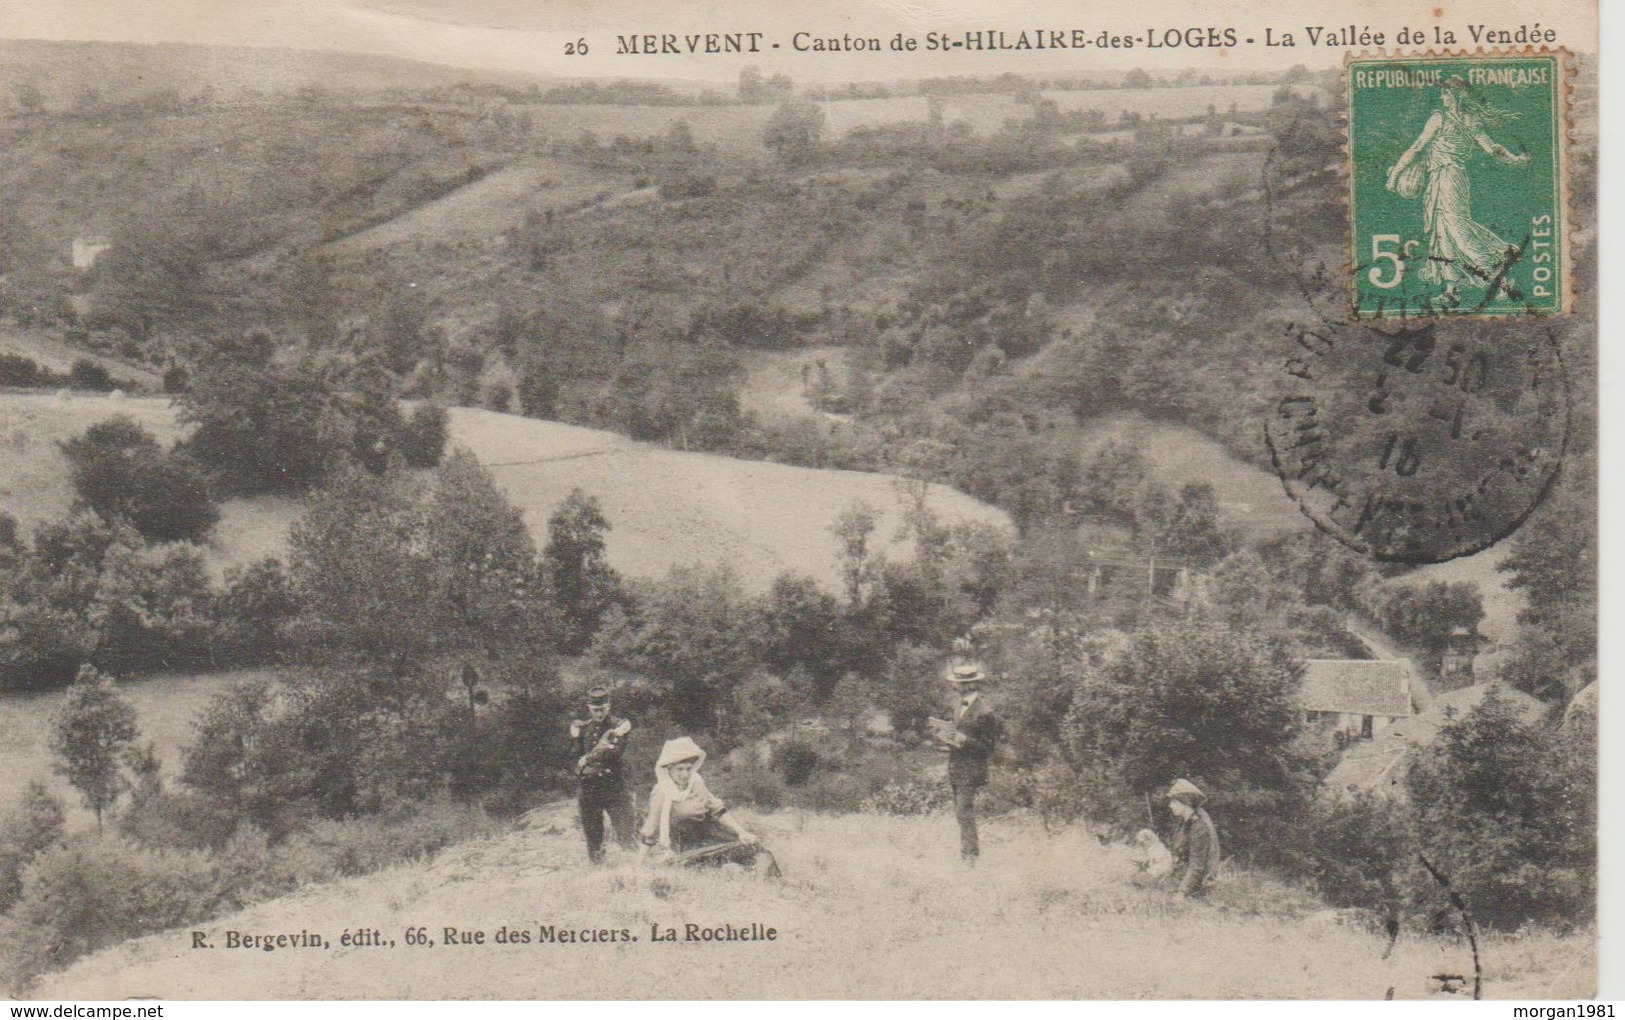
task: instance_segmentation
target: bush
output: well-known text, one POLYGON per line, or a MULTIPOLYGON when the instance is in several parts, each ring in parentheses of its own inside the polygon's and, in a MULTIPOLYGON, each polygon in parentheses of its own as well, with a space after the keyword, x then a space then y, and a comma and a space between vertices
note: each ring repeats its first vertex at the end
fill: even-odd
POLYGON ((119 415, 91 426, 84 434, 60 444, 70 464, 71 477, 80 501, 105 519, 123 518, 145 538, 154 541, 193 541, 201 539, 218 519, 218 511, 209 495, 202 469, 184 455, 163 452, 154 436, 129 416, 119 415))
POLYGON ((78 957, 127 939, 192 923, 236 906, 217 884, 205 855, 193 852, 153 851, 116 837, 103 838, 81 837, 44 852, 24 874, 23 893, 0 928, 0 959, 6 960, 13 987, 19 990, 43 971, 61 968, 78 957))
POLYGON ((25 869, 39 854, 62 839, 65 813, 63 803, 38 781, 32 781, 25 788, 16 806, 0 819, 0 915, 8 910, 22 892, 22 877, 25 869))
POLYGON ((439 404, 427 402, 418 405, 406 420, 401 441, 402 455, 408 466, 421 468, 432 467, 440 463, 449 437, 449 415, 445 407, 439 404))
POLYGON ((1125 650, 1101 655, 1086 666, 1063 727, 1064 747, 1073 766, 1089 777, 1095 818, 1129 832, 1144 826, 1146 797, 1160 795, 1175 777, 1188 777, 1210 795, 1209 806, 1226 852, 1265 863, 1280 861, 1294 817, 1302 818, 1318 780, 1316 760, 1302 740, 1301 714, 1297 704, 1298 674, 1285 650, 1253 633, 1202 622, 1155 625, 1139 632, 1125 650))
POLYGON ((779 744, 773 751, 773 768, 783 776, 786 785, 790 787, 800 787, 806 785, 821 764, 821 759, 817 752, 811 745, 801 741, 791 740, 779 744))
POLYGON ((74 361, 69 371, 68 382, 72 388, 105 392, 114 389, 115 385, 109 372, 101 366, 87 359, 82 358, 74 361))
POLYGON ((1596 910, 1596 746, 1566 740, 1558 734, 1522 722, 1513 703, 1493 687, 1474 712, 1443 727, 1434 741, 1419 753, 1406 779, 1415 810, 1419 848, 1464 898, 1481 924, 1510 931, 1529 921, 1560 924, 1581 923, 1596 910))
POLYGON ((1410 870, 1412 843, 1409 814, 1401 803, 1381 794, 1362 792, 1350 798, 1317 801, 1303 845, 1306 872, 1314 879, 1321 893, 1333 906, 1365 908, 1382 912, 1386 916, 1397 916, 1405 874, 1410 870))
POLYGON ((945 810, 951 806, 951 796, 946 783, 915 778, 888 782, 862 800, 862 811, 899 816, 925 815, 945 810))
POLYGON ((33 359, 23 356, 0 353, 0 386, 29 387, 49 385, 53 380, 51 373, 41 368, 33 359))

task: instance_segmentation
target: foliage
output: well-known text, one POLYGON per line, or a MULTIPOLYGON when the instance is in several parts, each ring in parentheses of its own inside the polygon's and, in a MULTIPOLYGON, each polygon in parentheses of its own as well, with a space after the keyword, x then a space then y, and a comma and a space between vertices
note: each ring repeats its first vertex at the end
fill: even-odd
POLYGON ((947 787, 943 782, 914 779, 887 783, 863 800, 863 811, 874 813, 901 816, 927 815, 943 811, 951 806, 951 798, 947 787))
POLYGON ((216 623, 216 656, 219 661, 251 664, 278 660, 284 654, 286 630, 298 615, 299 602, 286 571, 279 559, 267 558, 242 567, 227 569, 223 589, 214 599, 214 615, 216 623))
POLYGON ((541 640, 546 632, 544 603, 538 598, 534 547, 518 510, 508 503, 486 471, 465 451, 458 451, 424 485, 397 473, 379 477, 359 472, 347 473, 317 496, 290 534, 290 580, 300 606, 300 643, 316 655, 347 655, 382 664, 402 675, 431 653, 489 653, 511 644, 541 640))
POLYGON ((115 691, 111 678, 87 664, 81 668, 59 712, 49 739, 52 752, 60 759, 56 767, 80 793, 85 806, 93 812, 100 828, 105 813, 112 808, 129 784, 123 770, 127 752, 137 735, 134 710, 115 691))
POLYGON ((798 787, 806 785, 823 763, 817 749, 810 743, 800 740, 787 740, 776 745, 773 750, 773 768, 782 775, 787 786, 798 787))
POLYGON ((309 362, 274 363, 269 339, 255 339, 226 346, 199 365, 189 389, 176 398, 181 420, 196 427, 186 445, 186 450, 220 476, 228 488, 246 493, 303 491, 320 481, 348 458, 354 442, 354 428, 337 404, 333 386, 309 362))
POLYGON ((570 654, 579 654, 586 649, 599 627, 604 615, 619 597, 622 582, 605 557, 605 534, 612 528, 596 499, 578 488, 570 492, 550 517, 548 523, 548 541, 541 554, 542 581, 559 618, 561 649, 570 654))
POLYGON ((1206 569, 1232 551, 1238 544, 1237 537, 1221 524, 1216 496, 1210 483, 1192 483, 1183 487, 1176 502, 1159 529, 1157 547, 1163 555, 1179 560, 1196 569, 1206 569))
POLYGON ((1161 793, 1174 778, 1187 777, 1210 794, 1209 808, 1226 834, 1226 850, 1266 861, 1281 847, 1281 833, 1292 817, 1303 814, 1316 781, 1313 758, 1299 745, 1302 713, 1297 704, 1298 672, 1282 648, 1255 634, 1195 620, 1149 625, 1135 634, 1124 650, 1092 656, 1078 685, 1063 727, 1063 747, 1082 774, 1104 783, 1091 814, 1129 829, 1143 827, 1145 798, 1161 793))
POLYGON ((763 133, 763 144, 772 151, 788 166, 801 166, 815 159, 819 150, 825 120, 822 107, 809 101, 789 99, 780 104, 768 121, 763 133))
POLYGON ((60 444, 69 463, 72 482, 82 504, 109 520, 122 516, 145 538, 155 541, 199 541, 218 519, 218 511, 211 499, 201 470, 192 459, 179 453, 162 451, 156 439, 133 419, 121 414, 90 427, 84 434, 60 444))
POLYGON ((1403 803, 1381 793, 1361 791, 1341 799, 1317 799, 1301 844, 1306 858, 1303 866, 1322 894, 1333 906, 1367 908, 1395 918, 1405 893, 1404 878, 1409 873, 1415 838, 1408 809, 1403 803))
POLYGON ((16 805, 0 816, 0 914, 4 914, 16 902, 22 891, 22 878, 25 870, 38 855, 61 840, 64 829, 65 809, 59 798, 49 792, 41 782, 34 780, 25 787, 16 805))
POLYGON ((426 402, 417 406, 406 420, 402 440, 402 454, 406 464, 411 467, 432 467, 440 463, 449 435, 449 414, 443 405, 432 402, 426 402))
POLYGON ((1519 650, 1505 669, 1510 679, 1520 688, 1543 698, 1569 697, 1595 678, 1597 646, 1597 528, 1575 524, 1594 517, 1595 479, 1590 468, 1566 466, 1552 492, 1512 539, 1512 550, 1499 568, 1508 574, 1507 586, 1526 592, 1526 606, 1519 613, 1519 650))
POLYGON ((70 681, 79 665, 86 662, 122 671, 198 664, 207 657, 211 634, 209 583, 198 550, 179 544, 148 550, 128 524, 106 522, 91 512, 80 512, 61 524, 41 525, 31 548, 21 551, 17 565, 0 577, 0 686, 55 686, 70 681))
POLYGON ((1452 633, 1458 629, 1475 636, 1484 614, 1482 598, 1476 583, 1433 581, 1424 586, 1405 584, 1392 586, 1381 591, 1375 613, 1385 630, 1399 640, 1421 648, 1433 672, 1437 672, 1439 663, 1451 640, 1452 633))
POLYGON ((600 662, 637 671, 657 684, 680 724, 691 730, 723 734, 728 730, 724 721, 730 698, 748 676, 759 659, 759 620, 757 608, 726 565, 712 568, 676 567, 664 579, 630 586, 631 606, 625 614, 614 613, 595 639, 591 654, 600 662))
POLYGON ((1580 923, 1596 909, 1596 748, 1587 741, 1566 741, 1556 733, 1522 722, 1512 702, 1492 687, 1476 710, 1442 728, 1435 740, 1418 754, 1407 777, 1421 849, 1460 892, 1481 924, 1510 931, 1527 922, 1569 924, 1580 923))

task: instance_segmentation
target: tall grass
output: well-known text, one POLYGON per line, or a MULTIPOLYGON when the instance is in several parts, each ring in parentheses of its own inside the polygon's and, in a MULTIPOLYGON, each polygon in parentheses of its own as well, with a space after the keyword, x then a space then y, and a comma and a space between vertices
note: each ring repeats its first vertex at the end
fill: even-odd
MULTIPOLYGON (((1139 886, 1126 848, 1101 845, 1079 826, 1048 837, 1034 819, 1012 814, 986 823, 981 866, 961 866, 952 816, 893 817, 785 812, 745 816, 778 855, 787 879, 765 883, 744 872, 650 870, 619 853, 604 868, 587 868, 578 834, 555 824, 451 849, 434 862, 313 889, 197 927, 256 931, 321 930, 336 943, 332 952, 211 954, 206 968, 185 950, 186 932, 164 934, 88 960, 39 986, 37 995, 285 998, 302 994, 341 997, 924 998, 1384 998, 1418 998, 1433 992, 1432 973, 1472 973, 1467 947, 1458 939, 1404 935, 1386 961, 1384 935, 1353 926, 1305 894, 1262 875, 1226 873, 1205 902, 1174 901, 1163 889, 1139 886), (398 940, 407 925, 486 931, 486 946, 338 952, 336 934, 357 924, 376 925, 398 940), (568 929, 626 929, 638 942, 494 946, 498 927, 535 931, 539 924, 568 929), (652 942, 650 930, 755 922, 778 930, 774 942, 652 942)), ((1493 997, 1581 997, 1595 988, 1594 937, 1530 933, 1485 942, 1486 995, 1493 997)))

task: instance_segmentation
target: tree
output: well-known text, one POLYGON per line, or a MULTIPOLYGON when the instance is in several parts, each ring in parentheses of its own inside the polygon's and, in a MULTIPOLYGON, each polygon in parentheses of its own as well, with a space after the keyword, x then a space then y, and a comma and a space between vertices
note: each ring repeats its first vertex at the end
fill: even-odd
POLYGON ((1381 603, 1377 614, 1385 630, 1399 640, 1422 648, 1430 671, 1437 673, 1454 631, 1463 630, 1474 635, 1484 614, 1481 594, 1475 583, 1433 581, 1425 586, 1399 585, 1389 590, 1381 603))
POLYGON ((619 597, 621 582, 619 575, 607 563, 605 537, 611 526, 596 499, 578 488, 572 490, 551 516, 548 523, 548 541, 541 554, 542 577, 549 596, 559 615, 561 649, 570 654, 581 654, 591 642, 604 615, 619 597))
POLYGON ((145 538, 155 541, 195 541, 201 539, 218 519, 218 510, 209 495, 200 466, 182 454, 163 451, 153 435, 128 416, 119 415, 89 427, 84 434, 60 444, 70 466, 70 474, 81 503, 107 519, 124 518, 145 538))
POLYGON ((407 466, 422 468, 435 466, 441 462, 449 436, 449 415, 444 405, 433 401, 427 401, 418 405, 406 419, 402 444, 402 453, 407 466))
POLYGON ((746 67, 740 72, 737 93, 740 102, 749 105, 761 102, 764 97, 765 80, 759 68, 754 65, 746 67))
POLYGON ((726 568, 675 567, 666 578, 632 590, 633 611, 606 624, 594 644, 593 655, 601 662, 634 670, 653 679, 666 694, 678 723, 692 730, 704 730, 723 736, 729 735, 728 713, 732 698, 760 661, 760 625, 756 608, 731 570, 726 568))
POLYGON ((1565 474, 1529 520, 1512 536, 1510 553, 1498 568, 1509 575, 1507 586, 1526 592, 1526 608, 1519 611, 1519 647, 1506 672, 1517 686, 1539 697, 1568 698, 1595 678, 1597 649, 1597 529, 1574 525, 1595 515, 1595 477, 1589 468, 1565 468, 1565 474))
POLYGON ((134 709, 116 693, 109 676, 86 664, 80 670, 56 719, 50 738, 50 748, 60 760, 55 767, 80 793, 86 807, 94 812, 99 830, 102 826, 104 813, 110 809, 129 785, 122 769, 125 753, 137 736, 134 709))
POLYGON ((1074 765, 1099 784, 1094 814, 1129 828, 1143 825, 1145 800, 1177 777, 1189 778, 1210 794, 1215 815, 1228 833, 1228 849, 1264 861, 1287 848, 1285 819, 1305 810, 1316 782, 1315 763, 1300 743, 1299 673, 1282 647, 1255 634, 1201 621, 1182 621, 1147 626, 1122 650, 1093 657, 1084 670, 1063 728, 1065 748, 1074 765))
POLYGON ((1157 549, 1159 554, 1180 560, 1197 569, 1206 569, 1224 557, 1239 544, 1235 536, 1224 527, 1220 520, 1217 499, 1211 483, 1190 483, 1182 488, 1177 502, 1159 530, 1157 549))
POLYGON ((861 604, 877 570, 869 544, 876 526, 874 509, 860 500, 852 503, 842 510, 830 529, 839 543, 839 562, 848 608, 856 608, 861 604))
POLYGON ((762 605, 763 661, 769 668, 786 676, 798 667, 805 669, 812 680, 811 697, 820 704, 829 695, 846 669, 846 638, 839 604, 811 578, 786 572, 775 578, 762 605))
POLYGON ((797 167, 807 164, 817 156, 821 142, 825 119, 823 109, 817 104, 804 100, 789 99, 781 103, 769 119, 764 130, 763 143, 779 157, 786 166, 797 167))
POLYGON ((1418 839, 1424 852, 1466 900, 1479 923, 1510 931, 1526 921, 1578 924, 1596 908, 1595 746, 1581 742, 1569 748, 1558 734, 1522 721, 1512 701, 1492 686, 1476 710, 1442 728, 1434 740, 1419 752, 1405 780, 1416 810, 1418 839))
POLYGON ((308 363, 272 364, 270 346, 251 343, 227 345, 200 365, 188 391, 177 398, 181 421, 196 427, 185 449, 221 476, 233 488, 244 493, 305 491, 347 460, 354 445, 355 429, 338 404, 333 386, 308 363))

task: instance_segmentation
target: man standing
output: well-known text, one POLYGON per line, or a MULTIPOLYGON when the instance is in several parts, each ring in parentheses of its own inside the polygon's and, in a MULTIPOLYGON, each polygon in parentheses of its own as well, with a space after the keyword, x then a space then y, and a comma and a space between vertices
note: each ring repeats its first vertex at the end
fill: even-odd
POLYGON ((572 721, 570 729, 578 783, 578 805, 590 861, 600 864, 604 858, 604 817, 608 815, 617 842, 624 850, 633 851, 633 808, 624 779, 623 758, 631 730, 631 721, 611 715, 610 693, 606 688, 596 687, 588 691, 588 719, 572 721))
POLYGON ((979 686, 985 678, 981 670, 975 665, 961 665, 954 668, 948 680, 956 691, 950 720, 934 720, 934 735, 939 744, 948 751, 948 776, 960 831, 962 860, 973 866, 979 857, 979 841, 975 809, 976 792, 987 783, 989 763, 998 734, 998 722, 985 700, 980 697, 979 686))
POLYGON ((1192 897, 1200 895, 1205 883, 1211 876, 1219 863, 1219 849, 1215 826, 1202 806, 1206 795, 1187 779, 1177 779, 1168 792, 1170 810, 1180 819, 1180 825, 1173 838, 1170 849, 1175 860, 1171 878, 1180 897, 1192 897))

